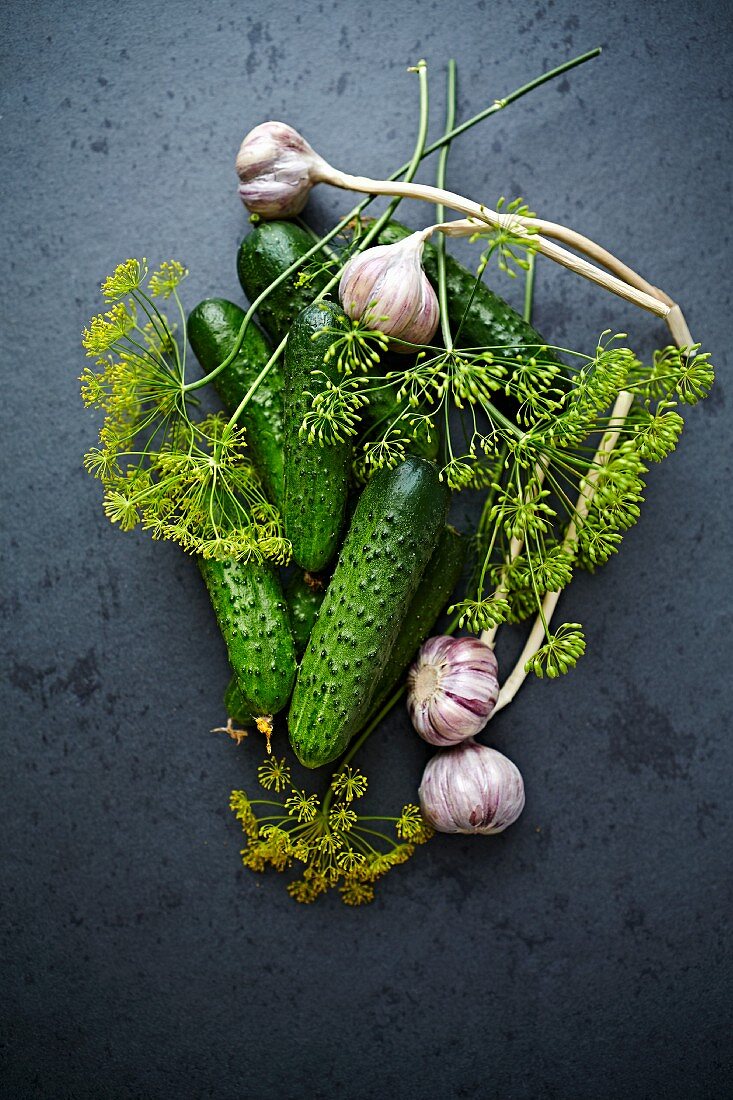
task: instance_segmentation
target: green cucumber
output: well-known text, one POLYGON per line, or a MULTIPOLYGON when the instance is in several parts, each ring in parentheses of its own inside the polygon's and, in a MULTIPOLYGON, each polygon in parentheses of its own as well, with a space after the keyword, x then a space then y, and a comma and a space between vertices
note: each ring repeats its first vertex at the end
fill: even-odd
POLYGON ((283 589, 290 613, 292 632, 296 654, 300 658, 305 651, 325 595, 325 587, 322 581, 309 575, 296 572, 290 578, 283 589))
MULTIPOLYGON (((526 352, 528 345, 547 345, 543 337, 506 302, 482 281, 478 285, 464 321, 464 315, 476 283, 476 276, 450 255, 446 254, 446 283, 449 319, 454 333, 460 328, 457 345, 464 348, 507 345, 509 355, 526 352)), ((437 291, 438 281, 438 260, 435 246, 426 241, 423 253, 423 266, 428 277, 437 291)), ((379 235, 379 244, 393 244, 412 234, 413 230, 393 221, 388 224, 379 235)), ((560 362, 553 353, 548 350, 547 357, 556 362, 560 362)))
POLYGON ((228 717, 238 726, 245 727, 255 724, 256 719, 243 696, 236 676, 232 675, 224 695, 224 707, 228 717))
MULTIPOLYGON (((258 387, 237 422, 245 428, 253 462, 270 500, 280 509, 283 501, 283 374, 277 363, 258 387)), ((208 373, 226 358, 235 344, 245 313, 238 305, 223 299, 206 299, 197 305, 188 316, 187 331, 190 344, 204 371, 208 373)), ((217 375, 213 384, 227 412, 233 413, 270 358, 271 348, 266 338, 254 324, 249 323, 241 348, 232 363, 217 375)))
POLYGON ((371 702, 408 609, 444 525, 449 495, 433 464, 412 455, 395 468, 379 470, 363 490, 298 674, 288 718, 291 743, 300 761, 309 768, 326 764, 338 757, 369 716, 371 702))
POLYGON ((429 634, 440 614, 448 603, 461 575, 467 552, 467 542, 453 526, 445 526, 441 532, 436 546, 410 604, 371 702, 370 717, 378 712, 386 700, 399 684, 419 647, 429 634))
MULTIPOLYGON (((313 240, 305 230, 293 222, 274 220, 261 223, 251 230, 240 244, 237 260, 237 269, 240 283, 247 298, 252 303, 279 276, 313 247, 313 240)), ((258 308, 257 313, 260 323, 277 345, 288 334, 297 315, 316 298, 328 281, 328 275, 322 272, 303 285, 297 285, 301 271, 297 271, 271 292, 258 308)), ((323 257, 319 254, 313 259, 318 263, 323 257)))
POLYGON ((271 716, 284 708, 290 696, 296 672, 296 659, 288 612, 279 579, 271 566, 261 562, 222 561, 198 557, 199 564, 226 646, 229 660, 242 695, 241 707, 254 716, 271 716))
MULTIPOLYGON (((237 264, 239 278, 246 297, 252 302, 278 277, 290 266, 308 252, 314 243, 310 234, 293 222, 276 220, 258 224, 244 239, 239 248, 237 264)), ((289 333, 297 314, 316 298, 328 281, 328 274, 321 272, 303 286, 296 286, 300 272, 296 272, 275 289, 258 307, 257 314, 262 325, 277 344, 289 333)), ((384 428, 404 410, 406 402, 396 402, 396 387, 389 386, 369 395, 369 404, 362 411, 364 432, 384 428)), ((421 425, 409 445, 410 452, 431 459, 437 458, 440 442, 438 430, 432 432, 429 440, 427 430, 421 425)), ((383 358, 382 373, 390 369, 392 365, 383 358)), ((313 260, 318 263, 322 257, 319 253, 313 260)), ((402 369, 406 357, 400 356, 402 369)))
POLYGON ((333 341, 333 336, 325 332, 313 339, 322 328, 348 329, 348 320, 340 307, 330 302, 319 302, 306 307, 293 322, 286 349, 284 407, 285 467, 285 488, 283 514, 286 537, 291 541, 294 560, 307 572, 318 572, 326 566, 337 549, 345 514, 352 449, 350 439, 330 443, 310 442, 300 434, 301 425, 312 404, 311 395, 323 390, 329 377, 335 380, 338 374, 334 361, 324 365, 324 357, 333 341))

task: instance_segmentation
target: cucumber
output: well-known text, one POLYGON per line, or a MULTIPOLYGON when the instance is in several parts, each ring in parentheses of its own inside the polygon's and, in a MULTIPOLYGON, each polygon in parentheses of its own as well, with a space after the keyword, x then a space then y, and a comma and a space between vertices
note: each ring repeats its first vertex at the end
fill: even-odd
POLYGON ((292 544, 293 558, 306 571, 316 573, 325 567, 337 549, 345 514, 352 449, 350 439, 332 443, 311 443, 300 435, 300 428, 313 400, 309 395, 325 389, 325 377, 337 378, 339 374, 334 363, 324 364, 324 356, 333 341, 333 336, 325 332, 314 340, 314 335, 324 328, 348 329, 348 320, 340 307, 330 302, 319 302, 306 307, 293 323, 286 348, 284 406, 285 464, 285 488, 283 514, 286 536, 292 544), (314 377, 313 371, 324 372, 314 377))
POLYGON ((369 715, 370 705, 409 606, 437 542, 445 520, 449 494, 434 465, 412 455, 395 468, 378 470, 362 493, 298 674, 288 718, 290 741, 300 761, 309 768, 325 765, 339 756, 369 715))
POLYGON ((296 654, 300 658, 305 650, 325 595, 324 582, 296 571, 285 585, 284 592, 290 615, 292 632, 296 654))
MULTIPOLYGON (((274 220, 261 223, 251 230, 240 244, 237 260, 237 269, 240 283, 247 298, 252 303, 277 278, 312 247, 314 242, 308 233, 294 222, 274 220)), ((297 315, 314 300, 328 282, 328 275, 322 272, 303 286, 296 285, 300 274, 299 270, 270 293, 257 309, 257 315, 263 327, 277 345, 288 334, 297 315)), ((318 262, 323 258, 319 254, 313 259, 318 262)))
POLYGON ((224 695, 224 708, 229 718, 237 725, 245 728, 254 724, 256 720, 242 695, 236 675, 232 675, 224 695))
MULTIPOLYGON (((260 476, 269 499, 280 509, 283 501, 283 374, 276 363, 258 388, 237 422, 245 428, 253 462, 260 476)), ((245 313, 238 305, 224 299, 206 299, 197 305, 188 316, 187 331, 189 342, 204 371, 209 372, 225 359, 235 344, 245 313)), ((266 338, 254 324, 249 323, 241 349, 231 364, 216 376, 213 384, 226 410, 233 413, 269 359, 271 348, 266 338)))
MULTIPOLYGON (((477 287, 471 306, 461 327, 457 345, 464 348, 507 345, 509 355, 526 351, 527 345, 546 345, 544 338, 505 301, 481 281, 477 287)), ((476 282, 476 276, 450 255, 446 253, 446 283, 449 319, 454 332, 457 332, 476 282)), ((435 246, 426 241, 423 253, 423 265, 426 273, 437 292, 438 282, 438 260, 435 246)), ((413 231, 393 220, 379 234, 379 244, 394 244, 412 234, 413 231)), ((560 360, 549 350, 546 356, 555 362, 560 360)))
MULTIPOLYGON (((246 296, 251 303, 278 277, 313 246, 313 240, 307 232, 293 222, 278 220, 260 223, 241 241, 237 263, 239 279, 246 296)), ((304 286, 296 286, 299 271, 273 291, 258 308, 257 313, 262 325, 277 344, 289 333, 297 314, 314 300, 327 283, 329 277, 322 272, 304 286)), ((362 411, 364 431, 388 425, 405 407, 405 402, 397 403, 394 386, 370 395, 369 404, 362 411)), ((437 458, 440 442, 438 430, 432 432, 430 440, 424 427, 420 426, 409 446, 410 452, 431 459, 437 458)), ((390 363, 383 358, 382 373, 390 369, 390 363)), ((402 369, 406 357, 399 356, 402 369)), ((320 253, 314 260, 320 260, 320 253)))
POLYGON ((242 698, 240 706, 254 717, 274 715, 286 705, 290 696, 296 672, 296 659, 288 612, 278 577, 270 565, 259 562, 222 561, 198 557, 199 565, 206 584, 242 698))
POLYGON ((467 542, 453 526, 445 526, 440 533, 437 544, 410 604, 371 702, 370 717, 376 714, 401 681, 419 647, 427 637, 440 614, 448 603, 452 593, 460 578, 467 552, 467 542))

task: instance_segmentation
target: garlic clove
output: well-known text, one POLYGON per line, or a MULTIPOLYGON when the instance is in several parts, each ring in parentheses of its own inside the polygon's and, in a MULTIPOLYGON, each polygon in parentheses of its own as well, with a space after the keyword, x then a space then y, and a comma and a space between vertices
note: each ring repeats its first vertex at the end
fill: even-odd
POLYGON ((432 757, 425 769, 418 793, 422 814, 439 832, 488 835, 502 832, 517 820, 526 804, 523 779, 516 765, 498 751, 469 739, 432 757))
POLYGON ((454 638, 447 636, 438 636, 428 640, 421 648, 407 678, 407 706, 413 725, 420 736, 429 743, 440 746, 449 746, 476 735, 484 727, 494 708, 499 694, 498 667, 493 650, 475 638, 454 638))
POLYGON ((248 209, 266 219, 292 216, 301 212, 307 201, 312 186, 321 179, 328 166, 297 131, 288 125, 277 121, 268 121, 257 126, 245 136, 236 159, 235 166, 240 180, 239 195, 248 209))
POLYGON ((422 250, 429 230, 416 233, 394 244, 371 247, 353 257, 344 267, 339 286, 339 295, 343 310, 354 320, 362 320, 371 328, 384 332, 392 341, 391 350, 408 353, 414 349, 403 343, 428 344, 436 332, 439 320, 439 306, 437 297, 422 268, 422 250))

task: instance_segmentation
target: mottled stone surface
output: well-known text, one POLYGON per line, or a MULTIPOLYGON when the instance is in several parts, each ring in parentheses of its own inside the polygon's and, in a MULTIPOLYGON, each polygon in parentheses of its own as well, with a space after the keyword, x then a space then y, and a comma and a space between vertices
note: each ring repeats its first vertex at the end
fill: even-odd
MULTIPOLYGON (((722 929, 730 906, 730 575, 729 252, 730 171, 729 10, 720 2, 404 2, 60 2, 6 3, 0 15, 3 86, 2 366, 4 763, 3 768, 3 1096, 55 1098, 508 1098, 512 1100, 722 1097, 730 1068, 726 1018, 730 954, 722 929), (409 154, 416 120, 416 85, 405 66, 426 55, 434 71, 432 133, 440 130, 443 64, 458 57, 462 118, 552 65, 601 42, 603 57, 512 107, 454 146, 450 184, 477 198, 522 194, 537 210, 606 242, 684 304, 693 331, 713 352, 721 378, 710 401, 690 411, 680 450, 651 474, 644 516, 607 569, 572 584, 561 613, 586 625, 589 652, 576 672, 559 683, 531 682, 492 728, 493 742, 519 765, 526 781, 527 807, 519 823, 498 839, 439 838, 384 881, 373 907, 350 911, 333 898, 306 909, 290 901, 279 877, 257 877, 239 867, 240 835, 226 808, 231 787, 251 785, 258 754, 206 732, 220 722, 226 660, 197 570, 176 548, 113 530, 101 513, 99 488, 79 467, 95 428, 78 398, 79 329, 96 306, 95 287, 114 261, 135 253, 183 259, 191 268, 186 304, 212 293, 238 297, 234 252, 246 223, 235 194, 232 160, 244 131, 268 117, 284 118, 343 168, 386 175, 409 154)), ((665 337, 656 322, 545 263, 538 278, 538 325, 556 341, 588 346, 603 328, 628 331, 644 353, 665 337)), ((375 737, 362 758, 380 807, 396 807, 413 796, 426 753, 400 712, 375 737)), ((316 222, 345 209, 346 197, 322 190, 310 205, 316 222)), ((408 217, 416 227, 428 214, 414 206, 408 217)))

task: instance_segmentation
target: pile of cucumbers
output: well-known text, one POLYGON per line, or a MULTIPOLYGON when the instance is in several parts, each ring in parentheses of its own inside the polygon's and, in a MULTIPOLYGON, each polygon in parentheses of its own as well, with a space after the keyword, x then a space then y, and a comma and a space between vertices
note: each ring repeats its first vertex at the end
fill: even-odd
MULTIPOLYGON (((395 468, 378 470, 357 497, 352 475, 353 442, 310 443, 299 432, 313 396, 338 370, 333 360, 323 361, 336 332, 350 323, 337 303, 318 299, 327 276, 316 276, 308 283, 287 279, 263 300, 257 314, 261 327, 249 324, 238 356, 213 381, 226 410, 233 412, 270 357, 272 347, 288 337, 284 359, 271 370, 241 414, 239 424, 245 428, 251 456, 270 500, 280 510, 296 567, 284 586, 276 568, 267 563, 198 559, 234 671, 224 702, 231 718, 240 725, 271 717, 287 708, 291 745, 302 764, 314 768, 334 761, 389 697, 448 601, 463 569, 466 541, 446 523, 450 495, 437 470, 439 439, 418 433, 405 460, 395 468)), ((460 330, 466 346, 540 343, 542 338, 505 303, 454 260, 448 260, 449 311, 458 324, 473 293, 473 302, 460 330)), ((309 234, 294 222, 272 221, 256 225, 243 240, 238 253, 238 275, 245 294, 252 301, 313 245, 309 234)), ((224 299, 206 299, 188 316, 188 339, 205 373, 227 358, 238 337, 245 311, 224 299)), ((386 386, 362 413, 367 428, 396 415, 396 394, 386 386)), ((382 243, 389 243, 410 232, 394 222, 383 232, 382 243)), ((425 270, 432 279, 434 258, 427 249, 425 270)))

